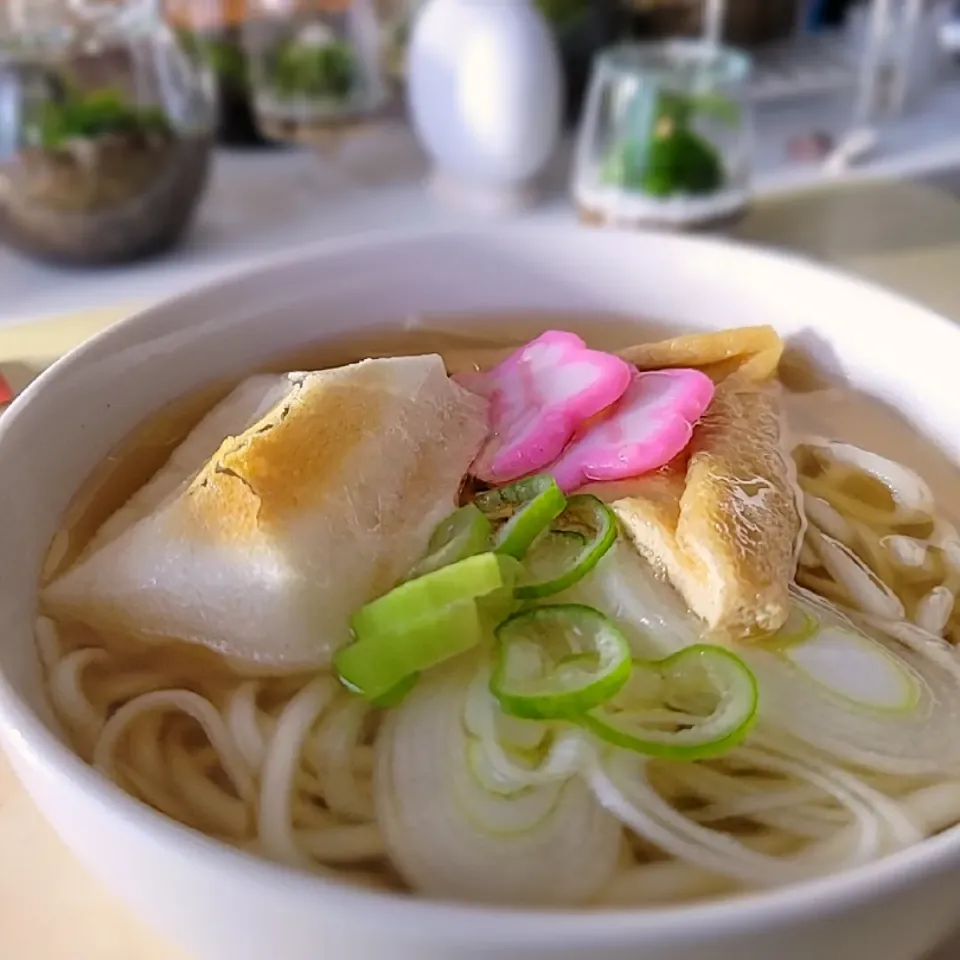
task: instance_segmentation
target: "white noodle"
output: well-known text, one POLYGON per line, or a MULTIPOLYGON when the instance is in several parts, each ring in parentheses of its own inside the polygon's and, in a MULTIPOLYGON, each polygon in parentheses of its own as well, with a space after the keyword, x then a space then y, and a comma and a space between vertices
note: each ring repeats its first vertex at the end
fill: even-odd
POLYGON ((341 698, 326 714, 306 748, 313 760, 326 804, 333 811, 355 821, 369 821, 375 818, 372 789, 369 781, 362 785, 357 777, 353 759, 370 707, 358 698, 348 695, 341 698))
POLYGON ((94 765, 109 778, 117 779, 114 764, 117 744, 135 721, 145 714, 156 712, 171 712, 187 714, 199 723, 218 755, 221 766, 240 798, 249 801, 253 798, 253 782, 242 756, 219 713, 209 700, 195 693, 185 690, 163 690, 144 694, 121 707, 104 725, 94 751, 94 765))
POLYGON ((98 684, 98 698, 109 706, 127 701, 149 692, 154 692, 169 685, 168 678, 158 672, 150 671, 132 671, 109 676, 98 684))
POLYGON ((941 635, 945 628, 953 611, 955 600, 954 594, 944 586, 940 585, 931 589, 918 603, 913 621, 922 629, 932 634, 941 635))
POLYGON ((330 865, 360 862, 385 858, 386 849, 379 827, 371 822, 364 824, 341 824, 319 829, 297 831, 295 835, 299 846, 320 862, 330 865))
POLYGON ((905 535, 896 534, 882 537, 880 543, 890 554, 895 561, 902 566, 912 568, 923 566, 927 555, 928 545, 924 542, 905 535))
POLYGON ((258 825, 258 835, 262 850, 271 859, 309 869, 313 868, 313 862, 297 844, 292 826, 292 805, 296 772, 300 765, 304 742, 309 732, 336 695, 339 688, 333 677, 320 677, 307 685, 289 702, 280 714, 268 746, 262 769, 258 825))
POLYGON ((166 763, 163 751, 163 736, 162 729, 167 718, 165 714, 158 712, 143 715, 129 732, 127 738, 127 754, 129 758, 129 766, 140 772, 157 785, 164 783, 169 779, 166 774, 166 763))
POLYGON ((801 445, 824 450, 831 459, 851 466, 874 478, 885 486, 898 506, 909 511, 930 514, 934 512, 934 498, 929 486, 913 471, 901 464, 850 444, 814 437, 801 439, 801 445))
POLYGON ((130 784, 135 795, 153 808, 170 817, 197 830, 208 829, 207 825, 196 818, 180 797, 176 796, 161 782, 155 781, 144 775, 142 771, 129 764, 122 763, 117 765, 122 782, 130 784))
POLYGON ((954 825, 960 820, 960 782, 952 780, 921 788, 903 798, 903 805, 917 822, 921 824, 927 834, 932 834, 954 825))
POLYGON ((825 534, 818 534, 814 542, 823 565, 837 583, 844 587, 857 605, 863 612, 891 620, 903 620, 905 613, 902 601, 857 555, 842 543, 825 534))
POLYGON ((820 559, 810 543, 809 539, 805 538, 800 547, 799 556, 799 565, 809 569, 814 569, 820 566, 820 559))
POLYGON ((616 874, 610 884, 602 890, 596 901, 598 906, 633 906, 639 904, 664 904, 714 895, 731 891, 736 883, 726 876, 710 873, 682 861, 671 860, 633 866, 616 874))
POLYGON ((250 770, 260 770, 266 750, 266 737, 263 730, 257 702, 259 683, 255 681, 250 681, 241 684, 229 700, 225 712, 225 721, 236 743, 250 770))
POLYGON ((804 492, 803 497, 804 511, 808 520, 814 524, 821 532, 826 534, 841 542, 848 544, 854 539, 854 532, 849 522, 830 504, 825 500, 804 492))
POLYGON ((94 706, 83 690, 83 672, 92 664, 108 660, 107 652, 96 648, 86 648, 71 653, 58 662, 50 672, 50 694, 56 711, 70 723, 86 744, 93 746, 106 720, 105 715, 94 706))
POLYGON ((207 774, 200 762, 200 754, 193 755, 179 737, 171 736, 167 742, 167 754, 171 778, 178 791, 193 810, 221 835, 238 839, 247 835, 249 831, 249 812, 245 803, 240 799, 224 791, 207 774))
MULTIPOLYGON (((648 763, 641 757, 620 751, 590 776, 597 799, 623 822, 667 852, 704 870, 763 886, 777 884, 823 872, 827 865, 822 854, 806 860, 802 856, 779 857, 755 851, 733 836, 702 826, 678 810, 652 787, 648 778, 648 763)), ((855 822, 852 848, 849 853, 837 849, 817 848, 817 854, 831 853, 829 867, 836 868, 867 862, 879 853, 882 841, 880 823, 872 810, 840 777, 826 776, 810 765, 757 750, 738 750, 738 754, 754 765, 795 776, 818 787, 851 812, 855 822)))

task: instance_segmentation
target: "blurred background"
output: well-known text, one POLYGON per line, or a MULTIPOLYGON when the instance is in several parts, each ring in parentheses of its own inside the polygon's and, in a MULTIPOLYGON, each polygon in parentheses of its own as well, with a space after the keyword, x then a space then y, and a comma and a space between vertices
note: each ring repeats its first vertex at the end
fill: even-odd
POLYGON ((463 0, 0 0, 0 319, 48 313, 70 306, 171 292, 214 273, 344 232, 511 216, 572 216, 599 229, 730 229, 760 200, 794 188, 850 179, 936 177, 951 190, 960 159, 960 11, 952 0, 463 0))

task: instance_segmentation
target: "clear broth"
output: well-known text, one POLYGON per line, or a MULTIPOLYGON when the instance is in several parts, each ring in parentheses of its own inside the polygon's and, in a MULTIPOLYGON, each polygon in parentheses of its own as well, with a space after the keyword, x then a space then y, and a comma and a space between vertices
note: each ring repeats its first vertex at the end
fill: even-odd
MULTIPOLYGON (((598 348, 614 349, 675 334, 668 326, 607 316, 592 318, 539 316, 456 319, 429 327, 372 329, 360 335, 328 340, 266 362, 246 374, 332 368, 368 357, 439 353, 452 372, 491 365, 512 349, 548 328, 575 330, 598 348)), ((960 486, 960 468, 889 407, 875 399, 830 381, 818 370, 815 360, 788 352, 783 367, 786 413, 794 433, 813 433, 847 441, 907 463, 925 478, 944 505, 960 486)), ((162 466, 185 437, 242 378, 211 384, 162 408, 127 436, 85 482, 64 516, 61 529, 53 543, 43 579, 48 581, 72 563, 107 519, 162 466)), ((91 664, 83 674, 91 700, 102 699, 120 674, 161 674, 167 686, 193 690, 222 704, 243 680, 219 655, 191 644, 176 643, 141 646, 113 638, 95 637, 81 625, 59 622, 62 655, 93 645, 109 650, 108 662, 91 664)), ((265 703, 285 701, 306 680, 303 676, 263 681, 262 696, 265 703)), ((396 890, 401 886, 386 861, 375 862, 380 884, 396 890)), ((90 762, 92 747, 68 728, 75 749, 90 762)), ((205 823, 184 821, 203 830, 205 823)))

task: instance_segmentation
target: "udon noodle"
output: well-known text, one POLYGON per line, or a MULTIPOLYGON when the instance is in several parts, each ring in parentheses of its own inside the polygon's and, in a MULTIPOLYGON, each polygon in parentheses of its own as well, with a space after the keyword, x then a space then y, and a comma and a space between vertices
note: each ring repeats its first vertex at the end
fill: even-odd
POLYGON ((907 467, 850 445, 814 439, 800 444, 795 450, 808 525, 797 582, 842 605, 890 620, 906 619, 930 633, 944 637, 954 644, 960 641, 960 612, 955 605, 960 582, 960 535, 941 513, 927 484, 907 467))
MULTIPOLYGON (((37 642, 54 708, 78 753, 135 798, 192 829, 270 860, 378 889, 554 906, 628 907, 671 904, 791 882, 874 860, 960 822, 960 757, 955 749, 938 758, 909 731, 874 753, 871 742, 898 721, 885 706, 841 716, 843 696, 816 693, 842 723, 840 729, 798 732, 790 712, 796 676, 777 672, 790 657, 758 642, 736 648, 760 685, 760 711, 723 752, 687 759, 627 749, 602 750, 578 725, 502 717, 492 696, 490 669, 462 655, 460 668, 422 678, 401 709, 382 708, 343 686, 330 666, 289 672, 241 670, 215 651, 176 639, 148 644, 45 609, 37 622, 37 642), (437 799, 428 745, 442 755, 451 729, 466 735, 470 750, 464 792, 482 786, 483 797, 460 797, 488 826, 465 841, 449 826, 459 814, 437 799), (579 846, 572 855, 588 880, 574 880, 550 858, 558 836, 579 846), (466 863, 446 871, 443 849, 459 845, 466 863), (788 691, 781 704, 765 706, 766 689, 788 691), (827 746, 827 734, 846 742, 836 753, 827 746), (410 796, 418 797, 423 811, 411 813, 410 796)), ((883 645, 905 676, 960 700, 960 668, 950 645, 960 643, 960 539, 924 481, 907 467, 854 446, 810 437, 793 447, 801 512, 799 563, 790 591, 791 617, 776 633, 787 643, 805 641, 803 622, 823 616, 824 630, 883 645)), ((696 644, 730 641, 695 615, 658 568, 626 543, 622 540, 564 599, 600 608, 624 627, 636 663, 663 659, 696 644)), ((146 434, 141 430, 114 456, 111 478, 94 478, 51 548, 45 579, 51 583, 74 564, 100 525, 151 475, 135 465, 146 434)), ((666 739, 719 711, 688 690, 683 700, 650 706, 637 723, 666 739)), ((156 470, 210 406, 148 431, 156 470)), ((463 343, 437 339, 437 350, 464 363, 463 343)))

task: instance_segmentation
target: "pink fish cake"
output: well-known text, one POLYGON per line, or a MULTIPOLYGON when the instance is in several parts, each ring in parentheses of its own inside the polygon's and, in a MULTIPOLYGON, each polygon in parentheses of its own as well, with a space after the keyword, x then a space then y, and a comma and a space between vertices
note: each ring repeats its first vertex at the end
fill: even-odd
POLYGON ((502 484, 542 469, 556 459, 581 425, 617 401, 628 388, 635 371, 630 364, 613 355, 589 349, 580 337, 568 332, 548 331, 526 345, 489 372, 460 375, 454 378, 463 386, 488 398, 491 403, 491 434, 470 471, 478 478, 491 484, 502 484))
POLYGON ((628 479, 658 469, 683 451, 691 439, 694 426, 707 409, 714 395, 714 385, 708 376, 694 369, 672 369, 635 373, 627 390, 607 416, 592 425, 569 444, 557 460, 545 470, 552 474, 565 492, 573 491, 591 481, 608 481, 628 479))

